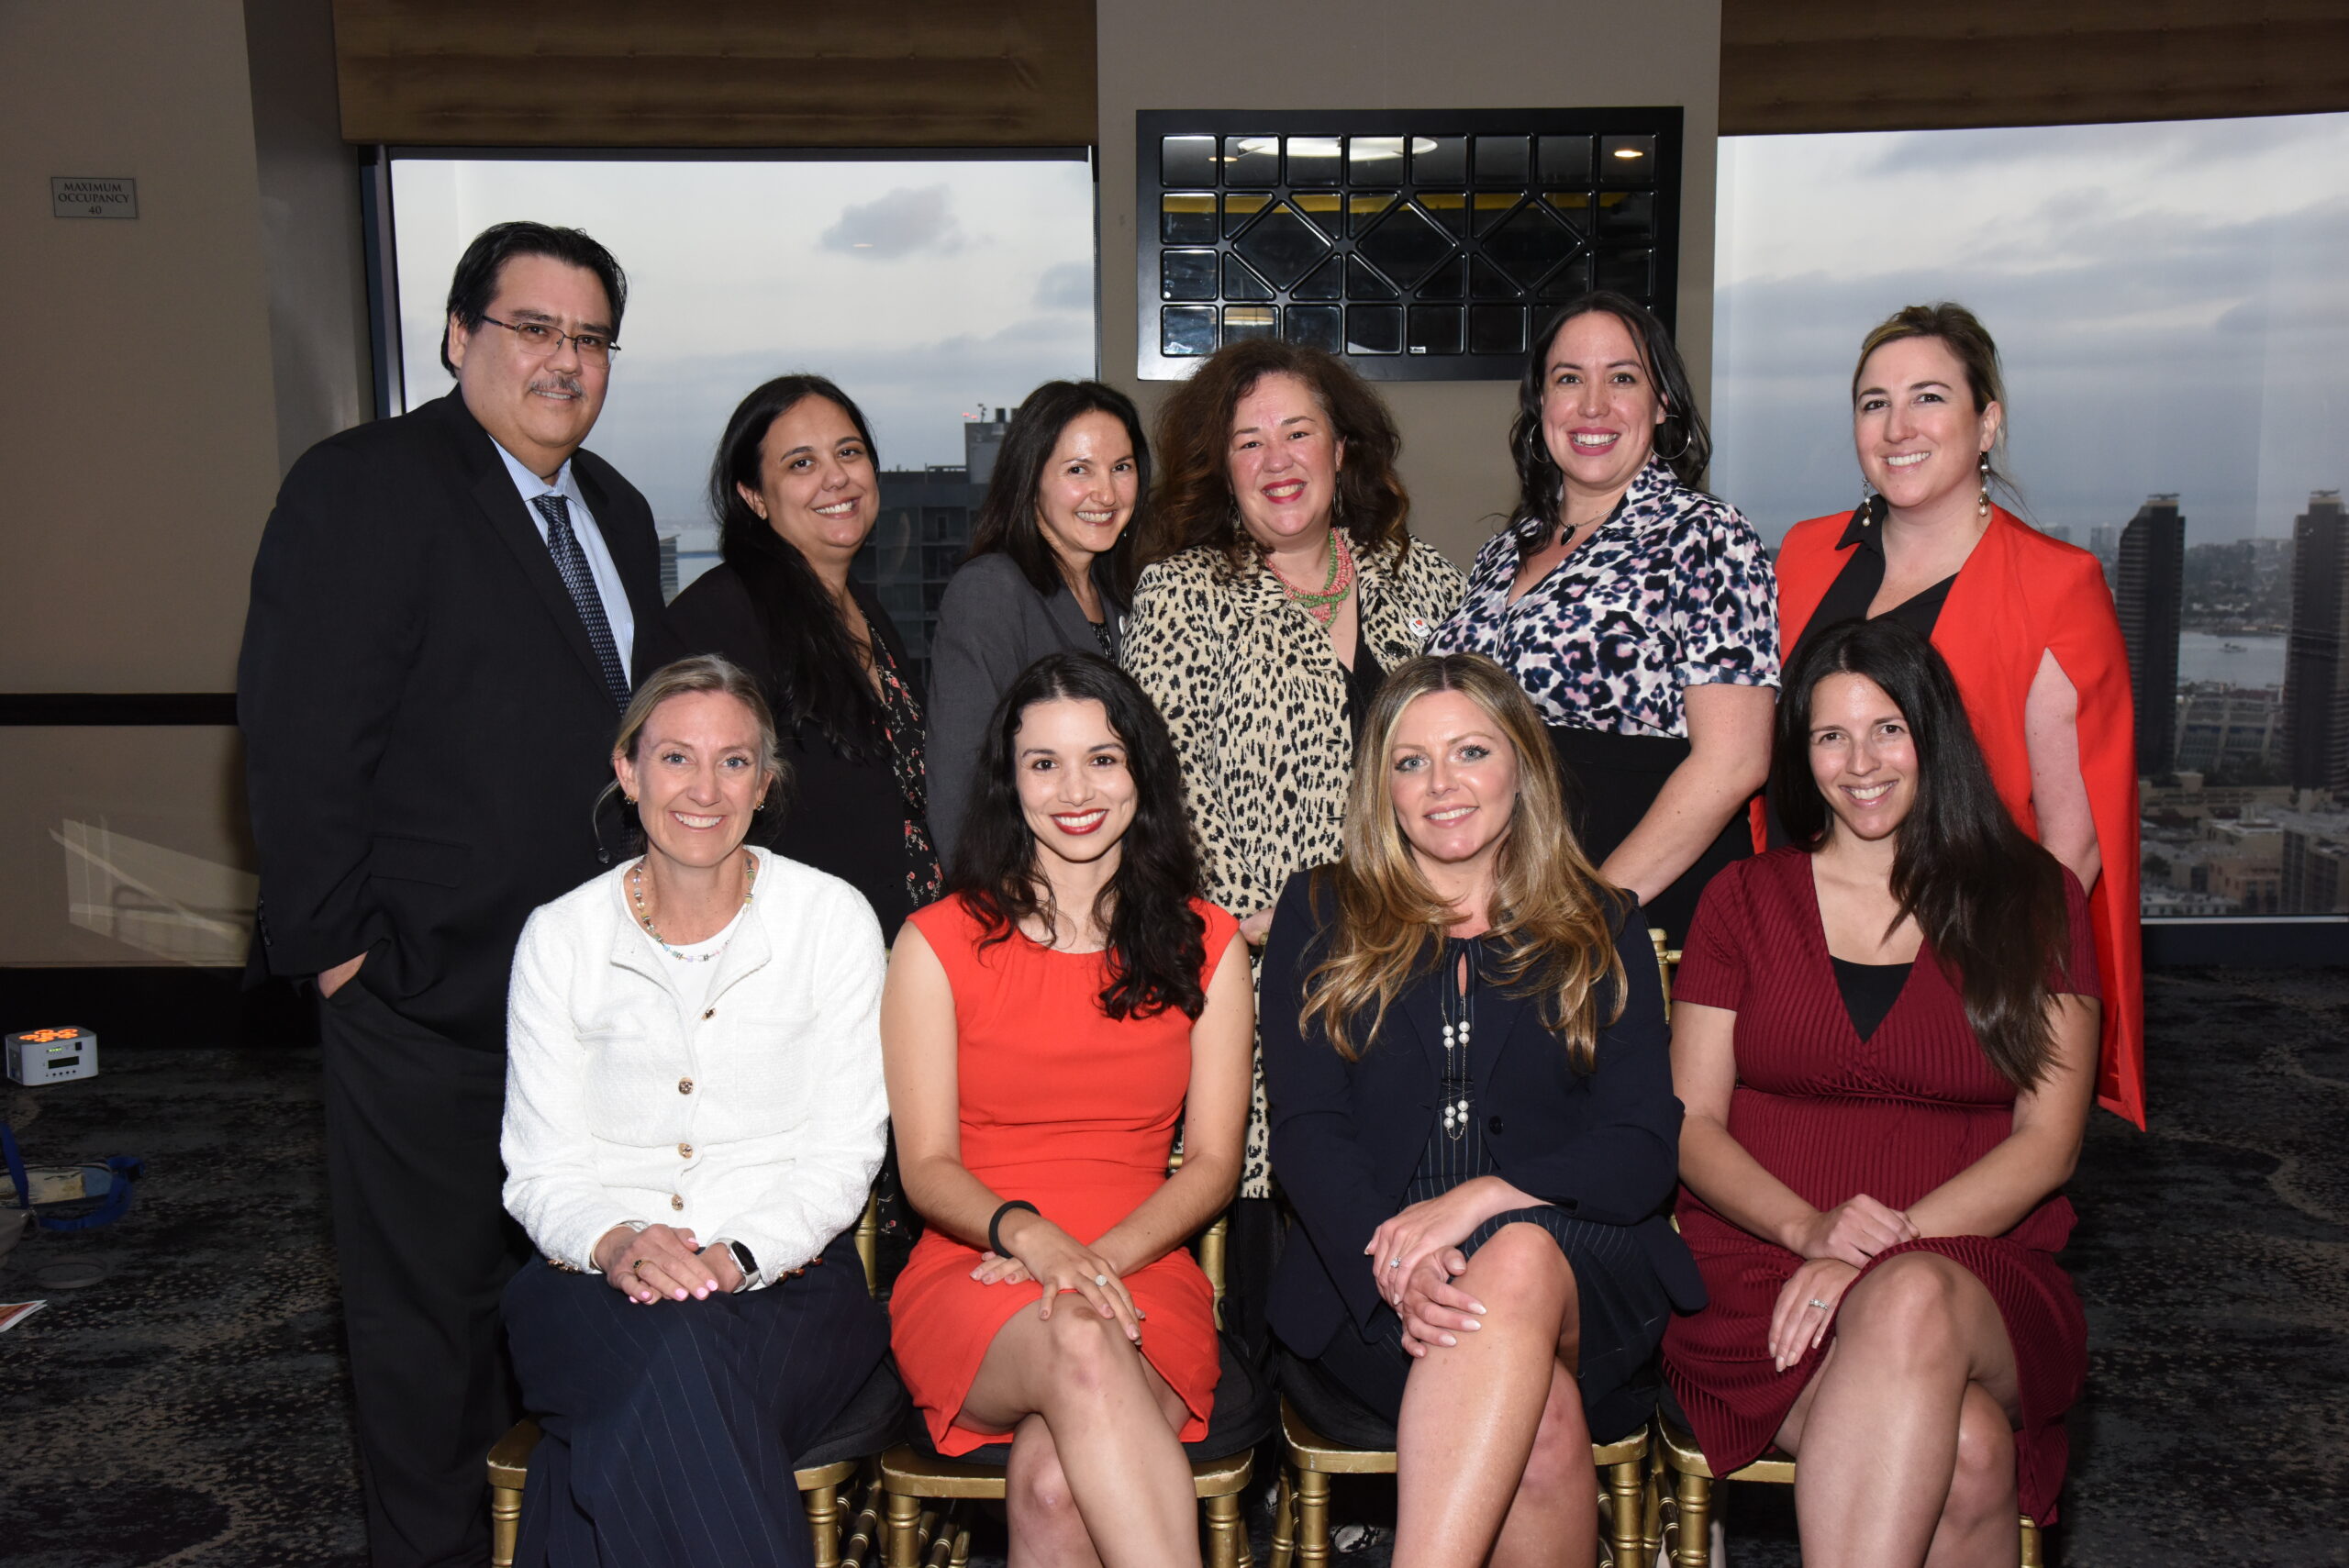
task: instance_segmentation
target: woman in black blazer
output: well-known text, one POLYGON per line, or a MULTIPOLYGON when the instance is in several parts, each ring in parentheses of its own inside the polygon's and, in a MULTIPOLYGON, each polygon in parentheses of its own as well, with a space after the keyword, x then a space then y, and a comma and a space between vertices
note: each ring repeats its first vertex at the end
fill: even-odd
POLYGON ((1150 457, 1139 414, 1125 395, 1097 381, 1052 381, 1035 389, 1015 412, 1005 433, 966 560, 946 585, 932 641, 930 820, 941 860, 951 864, 989 719, 1002 693, 1037 659, 1059 651, 1096 652, 1116 662, 1136 571, 1131 544, 1150 488, 1150 457))
POLYGON ((1702 1285, 1664 1215, 1675 1186, 1680 1106, 1672 1094, 1661 984, 1636 901, 1599 882, 1564 822, 1551 750, 1530 702, 1507 673, 1482 655, 1418 656, 1394 670, 1369 713, 1347 814, 1343 861, 1293 878, 1276 907, 1260 983, 1273 1170, 1298 1216, 1271 1290, 1270 1322, 1306 1379, 1395 1423, 1399 1462, 1396 1562, 1488 1561, 1497 1564, 1593 1561, 1598 1539, 1592 1435, 1609 1441, 1636 1429, 1653 1405, 1652 1362, 1670 1311, 1701 1306, 1702 1285))
POLYGON ((789 777, 785 815, 765 841, 779 853, 845 879, 865 895, 886 934, 943 891, 928 823, 922 692, 898 632, 869 585, 851 582, 850 566, 878 517, 877 460, 862 411, 835 385, 820 376, 790 374, 760 385, 737 406, 719 445, 710 478, 710 503, 720 526, 721 563, 689 585, 669 606, 666 625, 685 653, 718 653, 756 674, 779 727, 789 777))

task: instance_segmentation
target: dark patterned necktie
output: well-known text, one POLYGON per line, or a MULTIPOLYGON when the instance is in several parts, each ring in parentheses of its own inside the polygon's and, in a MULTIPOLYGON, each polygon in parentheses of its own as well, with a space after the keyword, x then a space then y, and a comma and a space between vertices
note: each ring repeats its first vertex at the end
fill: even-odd
POLYGON ((569 519, 567 498, 551 493, 531 498, 531 503, 547 523, 547 545, 589 638, 608 690, 618 706, 626 708, 630 688, 606 612, 588 563, 569 519))

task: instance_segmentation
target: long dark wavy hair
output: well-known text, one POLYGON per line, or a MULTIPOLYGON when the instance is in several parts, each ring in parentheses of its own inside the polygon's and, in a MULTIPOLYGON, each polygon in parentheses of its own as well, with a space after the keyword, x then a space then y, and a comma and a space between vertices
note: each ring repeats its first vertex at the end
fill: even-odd
POLYGON ((1149 536, 1141 541, 1141 565, 1147 566, 1197 546, 1212 544, 1223 555, 1221 575, 1230 581, 1252 571, 1261 552, 1239 522, 1230 475, 1230 432, 1238 404, 1266 374, 1294 374, 1310 389, 1345 450, 1336 485, 1333 523, 1345 530, 1358 555, 1401 559, 1412 545, 1407 526, 1409 499, 1396 467, 1401 446, 1400 432, 1384 402, 1346 365, 1323 350, 1275 339, 1247 339, 1220 349, 1169 396, 1157 419, 1160 473, 1149 536))
POLYGON ((1665 419, 1654 428, 1654 448, 1684 486, 1698 490, 1710 460, 1710 437, 1686 369, 1668 331, 1650 309, 1620 293, 1598 289, 1582 295, 1561 309, 1536 335, 1521 373, 1517 413, 1509 432, 1510 451, 1521 490, 1513 524, 1523 553, 1541 548, 1560 526, 1564 475, 1548 449, 1542 415, 1548 356, 1560 331, 1573 319, 1599 311, 1622 320, 1639 350, 1665 408, 1665 419))
POLYGON ((1812 697, 1820 680, 1838 673, 1862 675, 1884 690, 1909 725, 1917 757, 1914 803, 1899 827, 1890 887, 1902 917, 1915 917, 1934 956, 1960 991, 1968 1018, 1992 1067, 2020 1090, 2036 1085, 2052 1067, 2051 984, 2068 960, 2070 936, 2062 866, 2017 827, 1997 793, 1948 665, 1924 638, 1889 617, 1838 622, 1811 640, 1787 672, 1777 718, 1772 788, 1792 841, 1814 853, 1828 839, 1831 817, 1809 762, 1812 697))
POLYGON ((985 499, 976 517, 967 560, 997 551, 1011 557, 1031 586, 1046 598, 1064 585, 1062 569, 1038 521, 1039 497, 1046 469, 1063 433, 1073 421, 1089 413, 1104 413, 1121 422, 1131 442, 1137 487, 1135 509, 1113 547, 1095 559, 1094 580, 1119 606, 1130 605, 1139 572, 1137 540, 1146 525, 1152 481, 1151 457, 1140 414, 1126 395, 1098 381, 1055 381, 1041 384, 1019 405, 1008 426, 985 499))
POLYGON ((718 445, 709 477, 707 499, 719 528, 720 556, 747 589, 768 644, 773 668, 763 672, 776 719, 786 731, 811 722, 840 756, 855 762, 866 760, 879 744, 885 717, 838 606, 807 560, 743 499, 740 487, 761 490, 761 445, 774 422, 807 397, 824 397, 842 410, 862 438, 877 476, 878 461, 866 420, 854 402, 828 378, 805 373, 776 377, 751 392, 734 411, 718 445))
POLYGON ((1125 751, 1136 789, 1136 811, 1119 846, 1119 864, 1099 895, 1094 916, 1108 934, 1108 984, 1099 995, 1104 1013, 1112 1019, 1140 1018, 1173 1008, 1196 1020, 1204 1008, 1205 922, 1191 906, 1199 873, 1183 807, 1176 754, 1163 718, 1131 677, 1096 654, 1061 651, 1038 660, 1016 679, 997 704, 983 743, 976 783, 949 886, 984 925, 983 948, 1008 939, 1022 919, 1053 920, 1054 913, 1014 779, 1015 737, 1029 706, 1052 700, 1098 701, 1125 751))

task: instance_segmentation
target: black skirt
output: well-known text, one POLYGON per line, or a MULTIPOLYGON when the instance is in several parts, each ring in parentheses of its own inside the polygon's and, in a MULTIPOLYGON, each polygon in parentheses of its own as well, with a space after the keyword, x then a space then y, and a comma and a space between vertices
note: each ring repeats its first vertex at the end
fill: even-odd
MULTIPOLYGON (((1598 866, 1631 834, 1655 800, 1671 773, 1692 753, 1689 741, 1676 737, 1625 734, 1551 725, 1547 731, 1560 766, 1565 807, 1586 855, 1598 866)), ((1747 815, 1741 809, 1687 870, 1658 897, 1642 902, 1649 923, 1666 930, 1669 946, 1681 946, 1701 892, 1717 873, 1733 861, 1750 857, 1753 851, 1747 815)))

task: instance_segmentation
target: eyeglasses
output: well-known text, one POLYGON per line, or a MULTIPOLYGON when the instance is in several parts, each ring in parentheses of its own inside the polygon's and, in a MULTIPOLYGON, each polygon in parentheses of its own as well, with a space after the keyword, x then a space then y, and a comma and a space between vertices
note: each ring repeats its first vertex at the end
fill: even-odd
POLYGON ((498 326, 515 333, 524 352, 532 357, 547 357, 558 352, 565 340, 576 345, 580 357, 586 361, 607 364, 621 347, 601 332, 565 333, 551 325, 540 322, 509 323, 484 316, 481 319, 487 324, 498 326))

